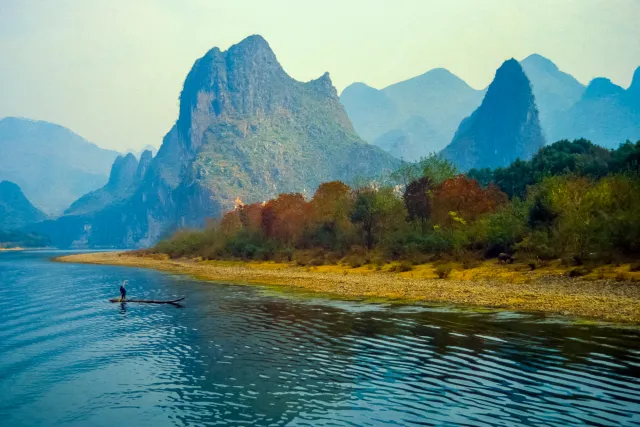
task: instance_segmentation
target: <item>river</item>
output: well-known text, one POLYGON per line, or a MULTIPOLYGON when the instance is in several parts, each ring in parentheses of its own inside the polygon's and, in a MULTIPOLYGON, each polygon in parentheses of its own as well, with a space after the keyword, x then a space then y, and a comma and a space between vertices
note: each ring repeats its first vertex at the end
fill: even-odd
POLYGON ((640 329, 591 324, 555 316, 343 301, 285 293, 259 287, 213 284, 155 271, 113 266, 60 264, 49 260, 56 252, 0 252, 0 426, 134 426, 265 425, 318 426, 419 425, 506 426, 640 425, 640 329), (182 307, 108 303, 107 299, 117 296, 121 280, 129 279, 128 296, 163 299, 176 295, 187 296, 182 307))

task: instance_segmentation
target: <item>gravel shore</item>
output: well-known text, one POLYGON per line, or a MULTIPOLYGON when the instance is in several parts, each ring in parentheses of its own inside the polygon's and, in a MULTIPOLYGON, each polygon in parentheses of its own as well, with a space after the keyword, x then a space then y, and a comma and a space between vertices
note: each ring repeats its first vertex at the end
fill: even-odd
POLYGON ((506 267, 486 264, 475 272, 471 270, 462 271, 446 279, 429 278, 426 267, 415 272, 395 273, 368 268, 350 269, 346 267, 300 267, 287 264, 193 260, 189 259, 171 260, 163 256, 110 252, 71 255, 57 258, 59 262, 115 265, 148 268, 189 275, 208 281, 246 284, 286 286, 312 292, 332 294, 345 297, 385 298, 434 303, 499 308, 517 311, 558 313, 622 323, 640 323, 640 283, 631 280, 619 281, 611 279, 589 280, 567 277, 552 271, 534 274, 518 273, 501 274, 506 267))

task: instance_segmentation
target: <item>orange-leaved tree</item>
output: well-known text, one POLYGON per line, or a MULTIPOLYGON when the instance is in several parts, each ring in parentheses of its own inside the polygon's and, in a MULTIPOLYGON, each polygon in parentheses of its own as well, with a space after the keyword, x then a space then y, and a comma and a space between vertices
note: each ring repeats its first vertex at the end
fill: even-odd
POLYGON ((443 226, 450 226, 457 222, 465 223, 476 219, 481 215, 492 212, 509 201, 507 196, 495 186, 491 185, 486 188, 482 188, 475 179, 471 179, 464 175, 458 175, 444 181, 433 191, 432 216, 435 224, 443 226))
POLYGON ((226 212, 217 224, 216 228, 222 237, 227 238, 231 237, 235 235, 244 228, 240 216, 240 209, 230 211, 226 212))
POLYGON ((287 245, 295 244, 300 238, 307 228, 309 221, 310 206, 299 193, 293 193, 289 194, 281 194, 275 199, 268 201, 262 209, 262 218, 261 222, 262 230, 265 236, 287 245))
POLYGON ((263 207, 261 203, 252 203, 254 204, 246 205, 242 206, 237 209, 239 218, 242 225, 243 230, 255 233, 261 231, 262 221, 262 213, 263 207))

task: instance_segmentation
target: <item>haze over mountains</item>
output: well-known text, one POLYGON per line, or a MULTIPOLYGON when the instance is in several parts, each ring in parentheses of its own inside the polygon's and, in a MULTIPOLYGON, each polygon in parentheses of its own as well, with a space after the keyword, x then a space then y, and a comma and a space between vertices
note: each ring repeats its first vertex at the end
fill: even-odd
POLYGON ((391 85, 381 90, 372 88, 363 83, 355 83, 345 88, 340 98, 357 132, 369 142, 389 150, 394 156, 408 160, 413 160, 444 148, 449 142, 461 120, 472 112, 482 101, 482 92, 472 88, 461 79, 444 69, 435 69, 414 78, 391 85))
POLYGON ((524 59, 520 63, 531 84, 537 107, 539 111, 541 124, 550 142, 555 141, 557 137, 555 129, 557 118, 574 105, 580 98, 586 87, 572 76, 563 72, 550 60, 538 54, 533 54, 524 59))
POLYGON ((554 139, 572 138, 578 135, 605 147, 612 148, 627 140, 636 140, 640 138, 640 66, 635 72, 630 87, 626 90, 605 78, 597 78, 591 81, 578 101, 564 114, 557 116, 557 120, 553 122, 551 131, 554 139))
POLYGON ((438 151, 462 169, 506 166, 517 158, 530 159, 544 143, 563 138, 585 137, 610 148, 628 139, 640 139, 640 68, 636 71, 631 87, 625 90, 604 79, 595 79, 586 87, 541 55, 532 55, 519 62, 509 59, 498 69, 494 80, 486 90, 475 90, 447 70, 437 69, 379 90, 358 82, 346 88, 339 98, 328 74, 305 83, 294 80, 283 69, 266 41, 261 36, 251 36, 223 52, 215 47, 195 62, 184 82, 177 121, 167 133, 155 158, 150 150, 124 155, 101 149, 63 127, 49 123, 13 118, 0 119, 0 179, 13 180, 26 190, 24 195, 9 184, 6 190, 22 207, 24 232, 48 235, 57 247, 147 247, 177 228, 202 226, 206 218, 216 218, 233 207, 238 199, 246 203, 260 202, 285 192, 300 192, 310 196, 320 183, 334 180, 351 181, 357 178, 375 177, 400 165, 400 159, 413 160, 438 151), (32 206, 27 199, 53 216, 65 214, 56 220, 43 220, 47 216, 32 206))
POLYGON ((106 183, 111 165, 119 153, 100 148, 62 126, 42 121, 36 121, 20 118, 9 117, 0 120, 0 180, 7 180, 18 184, 29 200, 40 209, 51 215, 60 214, 74 201, 81 196, 100 187, 106 183))
POLYGON ((147 246, 178 226, 201 226, 207 217, 217 217, 224 211, 233 207, 236 197, 246 202, 259 202, 283 192, 312 192, 322 182, 338 179, 348 182, 357 177, 370 177, 398 166, 399 162, 387 153, 363 141, 353 129, 328 75, 306 83, 295 81, 283 70, 266 41, 261 36, 251 36, 226 51, 214 48, 196 62, 186 78, 180 98, 179 119, 165 137, 159 151, 134 194, 126 200, 119 200, 98 211, 78 211, 77 206, 91 204, 93 200, 104 200, 108 188, 76 205, 70 214, 55 221, 46 221, 31 228, 49 235, 56 246, 147 246))
MULTIPOLYGON (((434 69, 422 75, 380 90, 372 88, 363 83, 355 83, 345 88, 341 95, 341 99, 354 126, 361 136, 371 143, 379 146, 398 158, 413 161, 444 148, 451 141, 460 122, 467 117, 480 105, 484 91, 476 90, 446 70, 434 69)), ((570 75, 561 71, 552 61, 534 53, 520 62, 530 81, 540 117, 540 122, 547 142, 552 142, 563 138, 574 139, 585 137, 601 145, 612 148, 628 139, 633 140, 640 138, 640 116, 638 112, 640 79, 640 73, 636 71, 631 86, 627 91, 608 85, 596 78, 592 84, 598 87, 609 86, 603 90, 590 90, 570 75), (597 96, 602 91, 605 96, 597 96)))

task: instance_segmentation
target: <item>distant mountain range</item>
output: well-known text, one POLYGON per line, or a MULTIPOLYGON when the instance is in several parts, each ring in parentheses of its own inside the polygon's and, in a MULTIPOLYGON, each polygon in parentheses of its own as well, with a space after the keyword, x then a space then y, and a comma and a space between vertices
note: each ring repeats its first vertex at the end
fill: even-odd
POLYGON ((578 136, 583 137, 605 147, 614 148, 626 140, 637 141, 640 137, 640 66, 635 72, 630 87, 626 90, 612 83, 608 78, 597 78, 592 80, 578 101, 563 114, 556 115, 556 120, 551 121, 550 133, 554 139, 574 138, 578 136))
POLYGON ((0 180, 12 181, 19 185, 29 200, 40 209, 48 214, 55 215, 61 214, 72 202, 88 192, 101 187, 107 182, 109 170, 118 153, 114 151, 102 149, 62 126, 42 121, 36 121, 19 118, 9 117, 0 120, 0 180))
POLYGON ((25 196, 18 185, 9 181, 0 181, 0 230, 13 230, 18 229, 30 223, 41 221, 47 218, 46 214, 33 206, 25 196))
MULTIPOLYGON (((434 69, 422 75, 390 86, 380 90, 372 88, 363 83, 355 83, 345 88, 340 98, 357 132, 368 141, 382 148, 398 158, 413 161, 430 153, 439 151, 451 142, 460 122, 479 106, 485 91, 473 89, 462 80, 444 69, 434 69)), ((606 85, 606 79, 595 79, 587 88, 570 75, 561 71, 552 61, 535 53, 521 61, 521 65, 531 83, 544 135, 549 143, 563 138, 574 139, 585 137, 602 146, 613 148, 628 139, 635 140, 640 139, 640 93, 640 68, 636 71, 630 88, 626 91, 612 84, 606 85)))
POLYGON ((443 148, 451 141, 451 137, 462 119, 470 114, 481 103, 483 91, 473 89, 461 79, 444 69, 434 69, 424 74, 379 90, 370 87, 363 83, 356 83, 345 88, 340 97, 356 131, 366 140, 385 149, 398 158, 412 161, 443 148))
MULTIPOLYGON (((596 79, 586 88, 546 58, 534 54, 520 62, 508 60, 497 70, 495 79, 486 90, 475 90, 447 70, 437 69, 380 90, 359 83, 347 87, 339 99, 328 74, 307 83, 295 81, 282 68, 267 42, 261 36, 251 36, 224 52, 215 47, 195 62, 181 91, 178 120, 165 137, 156 156, 150 151, 124 155, 101 149, 59 125, 14 118, 0 119, 0 179, 12 180, 24 188, 27 198, 47 213, 62 216, 54 221, 20 201, 25 217, 9 226, 23 226, 23 232, 49 236, 57 247, 147 247, 177 228, 202 226, 207 218, 217 218, 239 199, 246 203, 260 202, 282 193, 299 192, 310 195, 320 183, 333 180, 351 181, 357 178, 374 177, 398 167, 401 159, 412 160, 438 151, 462 169, 505 166, 517 158, 528 159, 547 141, 584 136, 602 145, 614 146, 628 138, 640 139, 638 112, 640 101, 640 70, 636 71, 631 88, 623 89, 604 79, 596 79), (366 143, 357 133, 373 143, 366 143)), ((21 199, 10 186, 5 189, 16 200, 21 199)))
POLYGON ((504 62, 496 72, 495 77, 488 89, 481 105, 467 118, 462 121, 451 143, 442 151, 442 155, 464 171, 474 168, 493 168, 507 166, 517 159, 530 159, 545 143, 538 116, 538 112, 529 80, 522 67, 514 58, 504 62))
MULTIPOLYGON (((307 83, 298 82, 286 74, 265 40, 259 36, 251 36, 226 51, 214 48, 196 61, 186 78, 180 97, 179 117, 132 195, 124 200, 113 200, 101 209, 94 210, 114 195, 110 185, 74 203, 68 214, 54 221, 45 221, 31 227, 30 231, 41 232, 50 236, 57 247, 105 246, 118 247, 147 246, 178 227, 203 225, 206 217, 218 217, 233 206, 237 197, 246 203, 259 202, 286 192, 312 193, 320 183, 333 180, 350 181, 359 177, 372 177, 398 166, 400 162, 380 149, 365 142, 355 132, 327 74, 307 83)), ((128 155, 112 168, 112 177, 123 175, 128 186, 135 162, 128 155)))
POLYGON ((553 129, 558 117, 562 115, 578 101, 585 90, 585 86, 572 76, 563 72, 550 60, 538 54, 533 54, 519 62, 532 85, 534 97, 540 114, 540 120, 549 142, 555 141, 557 137, 553 129))

